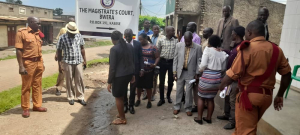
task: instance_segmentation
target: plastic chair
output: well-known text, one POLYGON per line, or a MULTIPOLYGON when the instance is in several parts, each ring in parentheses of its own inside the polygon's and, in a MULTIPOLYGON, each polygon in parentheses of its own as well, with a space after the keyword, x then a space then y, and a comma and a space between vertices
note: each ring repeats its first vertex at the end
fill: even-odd
POLYGON ((285 97, 286 99, 290 88, 290 87, 292 83, 292 81, 293 79, 297 81, 300 81, 300 76, 296 76, 297 74, 297 72, 300 67, 300 65, 295 65, 294 68, 293 73, 291 77, 292 79, 289 86, 288 86, 285 97))

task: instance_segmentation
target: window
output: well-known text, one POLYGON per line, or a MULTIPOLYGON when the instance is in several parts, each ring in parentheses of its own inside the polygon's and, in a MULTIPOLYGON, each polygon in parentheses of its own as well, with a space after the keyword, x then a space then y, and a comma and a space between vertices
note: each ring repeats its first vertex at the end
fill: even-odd
POLYGON ((45 11, 44 14, 47 15, 47 11, 45 11))
POLYGON ((34 14, 34 10, 32 8, 31 10, 31 14, 34 14))
POLYGON ((26 14, 26 8, 24 8, 20 7, 19 10, 19 14, 27 15, 26 14))
POLYGON ((14 8, 13 7, 9 7, 9 12, 14 12, 14 8))

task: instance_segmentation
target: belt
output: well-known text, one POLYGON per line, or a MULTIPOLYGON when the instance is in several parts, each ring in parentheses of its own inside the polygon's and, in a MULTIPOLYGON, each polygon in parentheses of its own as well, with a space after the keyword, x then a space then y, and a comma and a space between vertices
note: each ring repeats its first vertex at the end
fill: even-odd
POLYGON ((188 69, 183 68, 182 70, 184 71, 188 71, 188 69))
POLYGON ((243 86, 239 85, 241 93, 240 97, 239 101, 240 99, 240 104, 239 104, 241 108, 241 104, 242 105, 244 109, 248 111, 252 111, 253 108, 248 96, 248 93, 257 93, 261 94, 272 95, 273 91, 273 90, 263 88, 259 87, 243 86))
POLYGON ((247 91, 247 93, 256 93, 260 94, 273 95, 273 90, 268 89, 259 87, 255 87, 247 86, 247 88, 248 89, 244 90, 245 87, 244 86, 240 86, 240 91, 242 92, 247 91))
POLYGON ((173 62, 173 59, 170 59, 160 58, 161 61, 169 62, 173 62))
POLYGON ((36 57, 34 58, 23 58, 23 60, 29 60, 33 62, 41 61, 41 57, 36 57))

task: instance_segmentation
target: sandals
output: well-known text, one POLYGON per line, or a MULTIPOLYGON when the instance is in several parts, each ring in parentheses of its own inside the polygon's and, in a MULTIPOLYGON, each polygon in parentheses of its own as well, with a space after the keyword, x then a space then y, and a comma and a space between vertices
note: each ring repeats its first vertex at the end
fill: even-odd
POLYGON ((194 121, 199 124, 202 125, 203 123, 203 121, 202 120, 198 120, 197 121, 198 117, 194 117, 194 121))
POLYGON ((118 118, 114 120, 111 124, 117 125, 121 125, 124 124, 124 125, 128 122, 125 120, 120 119, 122 118, 118 118))

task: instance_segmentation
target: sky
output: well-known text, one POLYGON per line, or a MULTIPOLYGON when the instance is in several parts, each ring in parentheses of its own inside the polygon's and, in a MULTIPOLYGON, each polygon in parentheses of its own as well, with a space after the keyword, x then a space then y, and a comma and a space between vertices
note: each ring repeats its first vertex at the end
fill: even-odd
MULTIPOLYGON (((64 13, 64 15, 75 15, 76 10, 75 7, 76 6, 75 1, 77 0, 22 0, 24 5, 27 5, 40 7, 52 9, 58 8, 62 8, 64 13)), ((155 16, 163 18, 165 17, 166 9, 166 1, 168 0, 141 0, 142 4, 142 15, 146 15, 155 16)), ((288 0, 271 0, 281 3, 286 4, 286 1, 288 0)), ((0 0, 1 1, 6 1, 4 0, 0 0)))

